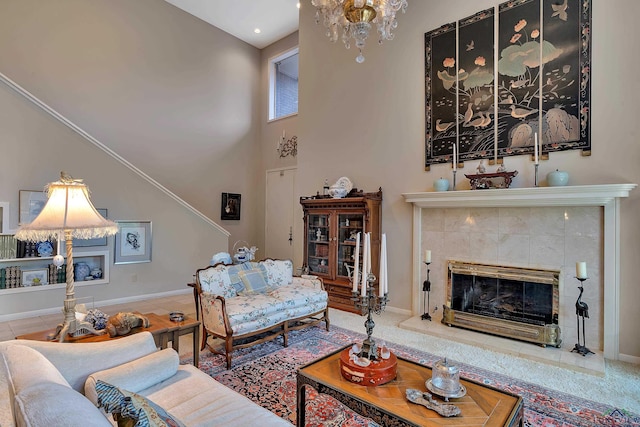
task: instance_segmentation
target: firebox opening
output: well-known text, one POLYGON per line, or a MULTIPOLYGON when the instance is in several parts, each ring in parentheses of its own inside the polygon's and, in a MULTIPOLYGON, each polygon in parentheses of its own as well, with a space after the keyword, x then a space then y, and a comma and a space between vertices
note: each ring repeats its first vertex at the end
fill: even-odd
POLYGON ((452 274, 452 309, 464 312, 537 325, 543 325, 557 322, 557 315, 554 319, 553 310, 553 288, 546 284, 489 277, 472 276, 461 274, 452 274))

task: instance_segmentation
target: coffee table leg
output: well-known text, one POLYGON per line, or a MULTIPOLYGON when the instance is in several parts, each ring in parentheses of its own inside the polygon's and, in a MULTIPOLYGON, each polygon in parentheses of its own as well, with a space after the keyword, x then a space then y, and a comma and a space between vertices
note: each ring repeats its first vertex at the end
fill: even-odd
POLYGON ((196 325, 193 329, 192 334, 193 332, 193 356, 194 354, 193 360, 194 366, 199 367, 199 349, 200 351, 199 342, 199 337, 200 325, 196 325))
POLYGON ((306 395, 306 384, 298 384, 297 395, 297 399, 296 422, 297 420, 296 427, 305 427, 305 417, 306 395))
POLYGON ((179 335, 180 330, 176 330, 172 332, 172 347, 175 351, 179 353, 179 339, 180 333, 179 335))

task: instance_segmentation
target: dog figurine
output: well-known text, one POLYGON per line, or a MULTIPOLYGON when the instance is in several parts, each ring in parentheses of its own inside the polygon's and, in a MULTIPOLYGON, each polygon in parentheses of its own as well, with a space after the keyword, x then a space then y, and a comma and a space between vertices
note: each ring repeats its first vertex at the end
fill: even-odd
POLYGON ((110 317, 107 323, 106 329, 110 336, 111 337, 119 336, 128 334, 132 329, 141 326, 146 328, 150 326, 149 320, 144 316, 135 313, 127 312, 120 312, 110 317))

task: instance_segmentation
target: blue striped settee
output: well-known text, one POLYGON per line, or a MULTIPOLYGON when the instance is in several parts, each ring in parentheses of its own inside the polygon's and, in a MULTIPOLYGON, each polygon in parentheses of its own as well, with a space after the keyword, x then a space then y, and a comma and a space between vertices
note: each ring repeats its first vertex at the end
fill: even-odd
POLYGON ((328 295, 321 280, 312 276, 294 277, 292 262, 288 260, 277 260, 267 259, 259 262, 247 262, 235 265, 218 264, 197 270, 195 287, 199 297, 196 301, 203 326, 201 349, 208 347, 211 352, 226 355, 227 370, 231 367, 231 355, 234 350, 271 340, 282 335, 285 348, 289 331, 303 328, 325 321, 325 328, 329 331, 328 303, 328 295), (208 339, 224 339, 224 346, 216 345, 208 339))

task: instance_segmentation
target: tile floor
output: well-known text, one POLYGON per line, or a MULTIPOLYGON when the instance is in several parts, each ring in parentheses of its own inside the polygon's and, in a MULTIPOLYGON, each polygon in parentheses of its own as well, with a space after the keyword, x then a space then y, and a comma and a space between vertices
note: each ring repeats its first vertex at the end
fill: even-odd
MULTIPOLYGON (((587 358, 574 353, 550 347, 544 349, 537 345, 478 333, 458 328, 451 328, 444 325, 437 318, 430 322, 423 321, 420 317, 398 316, 389 316, 387 320, 395 324, 399 328, 473 345, 518 357, 597 375, 604 375, 605 369, 605 363, 601 351, 587 358)), ((170 311, 183 311, 187 316, 195 317, 195 306, 192 293, 168 297, 155 298, 123 304, 97 307, 108 315, 112 315, 118 312, 136 311, 142 313, 154 313, 167 316, 170 311)), ((63 317, 62 313, 0 322, 0 340, 10 340, 19 335, 53 328, 62 321, 63 317)), ((191 335, 185 335, 180 338, 180 353, 187 352, 191 350, 191 335)), ((341 321, 341 313, 330 318, 335 325, 350 328, 341 321)), ((569 344, 564 343, 563 347, 569 344)))

